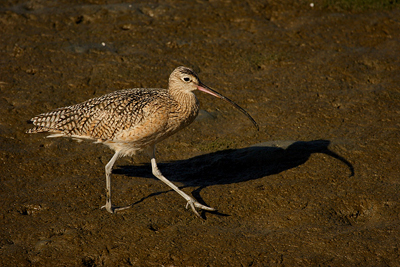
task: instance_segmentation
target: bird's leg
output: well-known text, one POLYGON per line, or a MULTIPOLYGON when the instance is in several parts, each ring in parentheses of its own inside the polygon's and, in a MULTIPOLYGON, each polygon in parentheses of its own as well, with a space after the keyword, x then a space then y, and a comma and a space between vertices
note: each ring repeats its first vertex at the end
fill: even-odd
POLYGON ((155 145, 153 148, 153 152, 151 160, 152 168, 152 173, 160 180, 169 186, 186 200, 187 200, 186 209, 190 206, 195 214, 200 217, 200 216, 196 209, 197 208, 203 209, 204 210, 213 211, 216 209, 201 204, 196 201, 196 200, 185 193, 181 190, 175 185, 163 176, 159 169, 158 169, 155 157, 155 145))
POLYGON ((113 213, 114 213, 114 209, 111 203, 111 176, 112 168, 115 162, 118 158, 120 153, 116 152, 111 159, 106 165, 105 167, 106 183, 106 205, 105 205, 100 208, 105 208, 108 212, 113 213))
POLYGON ((111 178, 112 168, 115 162, 119 157, 119 152, 116 152, 109 162, 107 163, 105 167, 106 183, 106 205, 105 205, 100 208, 105 208, 108 212, 113 213, 132 207, 130 206, 118 208, 114 207, 111 202, 111 178))

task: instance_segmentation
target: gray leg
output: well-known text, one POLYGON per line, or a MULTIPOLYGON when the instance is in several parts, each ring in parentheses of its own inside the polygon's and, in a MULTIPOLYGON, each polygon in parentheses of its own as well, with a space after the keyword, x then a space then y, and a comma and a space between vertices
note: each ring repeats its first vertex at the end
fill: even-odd
POLYGON ((106 205, 105 205, 100 208, 105 208, 108 212, 112 213, 129 208, 132 206, 123 207, 119 207, 117 208, 112 205, 111 200, 111 176, 112 168, 114 164, 119 157, 119 152, 116 152, 109 162, 107 163, 105 167, 106 183, 106 205))
POLYGON ((155 146, 153 146, 153 151, 151 160, 152 168, 152 173, 160 180, 166 184, 170 187, 180 195, 187 201, 186 208, 190 206, 195 214, 200 217, 200 216, 196 209, 194 208, 199 208, 205 210, 213 211, 216 209, 201 204, 178 188, 178 187, 171 182, 163 176, 159 169, 158 169, 155 157, 155 146))

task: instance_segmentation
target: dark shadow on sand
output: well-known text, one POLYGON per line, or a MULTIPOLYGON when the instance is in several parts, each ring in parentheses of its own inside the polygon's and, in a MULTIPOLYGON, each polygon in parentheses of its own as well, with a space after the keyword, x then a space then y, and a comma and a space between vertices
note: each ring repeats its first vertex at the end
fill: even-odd
MULTIPOLYGON (((347 165, 350 171, 350 176, 354 176, 354 169, 351 163, 347 160, 329 149, 330 140, 315 140, 313 141, 300 141, 294 142, 288 141, 268 142, 245 148, 239 149, 229 149, 182 160, 166 163, 158 163, 159 168, 166 178, 171 181, 183 184, 180 188, 191 187, 199 187, 191 193, 199 202, 203 202, 200 196, 200 191, 208 186, 223 184, 237 183, 260 178, 285 171, 303 164, 315 153, 322 153, 332 157, 342 162, 347 165)), ((113 173, 136 177, 156 178, 152 175, 150 164, 139 166, 120 166, 114 169, 113 173)), ((166 192, 156 192, 148 196, 149 197, 166 192)), ((134 203, 133 205, 144 200, 145 198, 134 203)))

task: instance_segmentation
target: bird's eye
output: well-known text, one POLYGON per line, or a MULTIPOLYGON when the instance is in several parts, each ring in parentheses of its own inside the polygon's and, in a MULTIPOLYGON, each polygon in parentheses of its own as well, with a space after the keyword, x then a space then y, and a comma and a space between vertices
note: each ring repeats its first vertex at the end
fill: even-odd
POLYGON ((188 77, 184 77, 183 79, 185 82, 189 82, 192 80, 188 77))

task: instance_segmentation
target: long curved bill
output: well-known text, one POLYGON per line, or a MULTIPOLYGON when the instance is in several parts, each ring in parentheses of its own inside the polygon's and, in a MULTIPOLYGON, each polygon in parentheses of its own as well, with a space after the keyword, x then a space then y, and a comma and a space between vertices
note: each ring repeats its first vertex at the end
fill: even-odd
POLYGON ((201 83, 200 82, 198 86, 197 84, 197 89, 200 91, 207 93, 216 97, 224 100, 231 104, 238 109, 250 119, 258 131, 259 129, 259 127, 257 123, 246 110, 245 110, 237 104, 231 100, 212 89, 205 85, 201 83))

